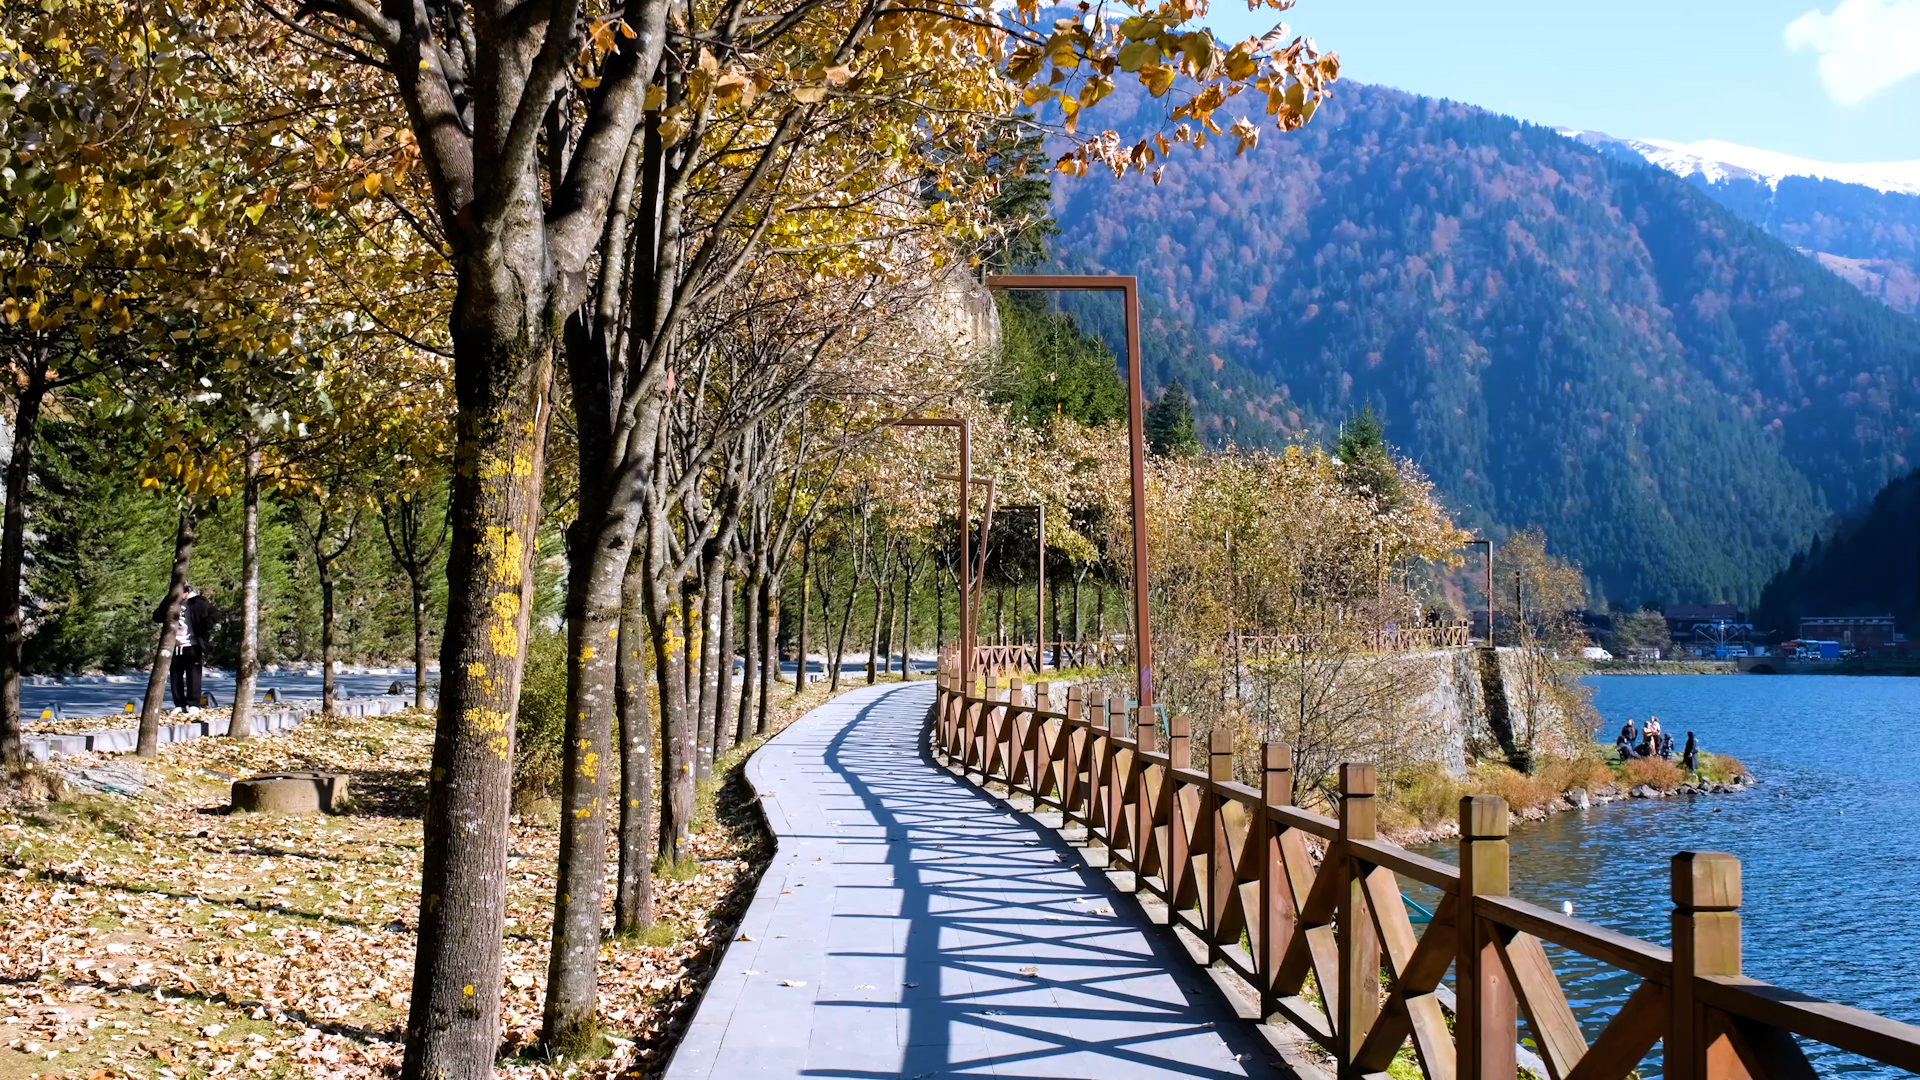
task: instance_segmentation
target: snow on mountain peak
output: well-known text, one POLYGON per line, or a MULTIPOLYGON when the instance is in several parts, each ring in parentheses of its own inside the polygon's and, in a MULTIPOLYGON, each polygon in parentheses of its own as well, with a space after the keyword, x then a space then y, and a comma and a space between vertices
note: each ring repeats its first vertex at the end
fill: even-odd
POLYGON ((1870 187, 1885 193, 1920 195, 1920 161, 1847 164, 1821 162, 1718 140, 1707 140, 1686 144, 1654 139, 1623 139, 1602 132, 1560 128, 1560 134, 1591 145, 1612 144, 1632 151, 1653 164, 1683 177, 1700 175, 1710 182, 1748 178, 1775 187, 1786 176, 1810 177, 1870 187))

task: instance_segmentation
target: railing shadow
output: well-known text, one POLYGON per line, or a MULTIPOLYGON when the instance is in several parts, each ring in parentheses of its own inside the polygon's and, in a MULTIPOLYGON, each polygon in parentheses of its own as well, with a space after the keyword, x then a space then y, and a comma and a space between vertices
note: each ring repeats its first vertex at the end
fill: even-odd
POLYGON ((816 1061, 806 1074, 849 1077, 924 1076, 991 1070, 995 1076, 1070 1077, 1159 1076, 1234 1077, 1260 1073, 1269 1053, 1231 1025, 1232 1012, 1166 937, 1154 933, 1065 842, 1026 823, 935 763, 926 744, 927 708, 921 695, 890 695, 865 706, 825 747, 825 764, 852 797, 831 807, 872 859, 842 859, 842 880, 828 970, 875 992, 876 1000, 850 996, 818 1000, 815 1024, 831 1024, 833 1009, 846 1009, 848 1023, 876 1007, 894 1012, 895 1054, 849 1055, 845 1068, 816 1061))

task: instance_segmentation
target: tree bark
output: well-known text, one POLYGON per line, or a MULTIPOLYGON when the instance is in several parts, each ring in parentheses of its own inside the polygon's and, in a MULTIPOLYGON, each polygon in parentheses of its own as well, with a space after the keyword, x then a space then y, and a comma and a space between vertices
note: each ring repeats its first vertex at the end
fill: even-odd
POLYGON ((242 604, 238 667, 227 736, 236 740, 251 737, 251 709, 259 671, 259 565, 258 532, 261 448, 256 444, 249 447, 246 455, 243 494, 242 545, 242 604))
POLYGON ((802 587, 802 602, 798 620, 795 683, 795 695, 805 691, 808 663, 809 636, 808 632, 811 615, 811 592, 812 588, 811 569, 812 544, 810 536, 803 544, 800 576, 802 587))
POLYGON ((331 560, 326 557, 323 550, 325 531, 330 516, 324 510, 320 516, 320 527, 316 534, 315 547, 322 603, 321 626, 322 690, 322 717, 332 718, 335 714, 336 679, 333 654, 334 605, 334 585, 331 560))
POLYGON ((646 556, 645 610, 654 651, 661 717, 660 751, 662 786, 658 840, 660 855, 677 863, 689 833, 694 804, 697 731, 688 707, 686 678, 688 665, 684 612, 675 594, 679 590, 661 578, 661 564, 666 561, 665 530, 668 524, 656 515, 651 515, 646 556))
POLYGON ((720 577, 721 589, 716 652, 717 656, 716 677, 714 685, 711 756, 717 758, 725 735, 725 726, 735 707, 732 674, 735 656, 734 633, 736 592, 738 585, 733 575, 724 573, 720 577))
POLYGON ((418 938, 402 1080, 478 1080, 489 1075, 500 1043, 500 981, 514 728, 531 603, 552 355, 548 298, 523 290, 539 273, 513 274, 504 268, 521 261, 499 254, 512 240, 496 235, 466 238, 452 324, 455 352, 456 440, 446 622, 441 645, 441 688, 425 818, 418 938))
POLYGON ((649 928, 653 922, 652 842, 654 722, 649 709, 646 654, 649 649, 644 611, 644 571, 642 559, 630 559, 624 582, 619 642, 617 714, 620 727, 621 765, 621 811, 618 832, 619 855, 614 910, 615 933, 625 934, 649 928))
POLYGON ((601 931, 607 843, 606 776, 611 754, 611 724, 618 705, 616 694, 624 593, 637 521, 637 500, 621 497, 608 502, 607 484, 594 493, 582 488, 581 511, 569 531, 571 568, 567 608, 568 690, 554 917, 542 1027, 542 1046, 550 1055, 575 1057, 591 1049, 597 1037, 597 962, 601 931))
POLYGON ((190 503, 182 510, 178 526, 174 557, 160 635, 142 708, 136 753, 143 758, 157 758, 159 721, 170 672, 173 652, 176 642, 174 628, 184 597, 195 534, 195 506, 190 503))
POLYGON ((701 645, 701 758, 696 773, 703 781, 714 773, 714 757, 720 756, 720 713, 726 709, 726 698, 719 687, 733 680, 728 672, 733 655, 733 644, 727 637, 731 587, 726 574, 726 557, 716 552, 700 590, 707 595, 707 633, 701 645))
POLYGON ((425 677, 427 662, 427 608, 428 600, 424 568, 409 573, 413 616, 413 664, 415 671, 415 709, 426 711, 428 701, 425 677))
POLYGON ((763 735, 769 731, 771 710, 771 688, 777 680, 779 657, 776 639, 779 621, 780 576, 776 573, 768 573, 762 577, 760 588, 760 653, 762 668, 756 712, 755 733, 763 735))
POLYGON ((902 603, 902 613, 900 647, 902 681, 909 681, 913 679, 911 654, 912 636, 914 561, 908 558, 903 558, 902 603))
POLYGON ((891 598, 888 579, 890 567, 883 562, 876 570, 873 585, 873 618, 871 628, 869 655, 867 659, 866 676, 869 686, 877 682, 882 645, 882 626, 891 614, 891 598))
POLYGON ((742 679, 738 701, 733 742, 735 746, 742 745, 753 731, 753 710, 759 698, 758 686, 762 673, 761 631, 763 618, 761 581, 763 576, 756 565, 743 581, 741 587, 742 616, 740 620, 742 649, 742 679))
POLYGON ((24 531, 31 478, 32 455, 40 410, 46 393, 48 354, 43 346, 28 368, 26 385, 21 387, 15 415, 13 452, 5 476, 4 524, 0 526, 0 763, 10 768, 24 765, 23 724, 20 701, 20 684, 24 655, 24 620, 22 611, 24 568, 24 531))

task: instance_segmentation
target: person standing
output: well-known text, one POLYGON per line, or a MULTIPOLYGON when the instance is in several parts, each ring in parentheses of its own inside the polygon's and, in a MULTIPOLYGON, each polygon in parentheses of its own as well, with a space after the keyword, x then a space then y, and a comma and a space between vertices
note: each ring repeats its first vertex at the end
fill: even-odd
MULTIPOLYGON (((182 602, 175 614, 173 656, 170 668, 170 687, 175 707, 182 710, 196 709, 201 705, 205 651, 222 613, 192 586, 184 585, 182 602)), ((154 623, 163 623, 167 616, 167 605, 164 600, 153 616, 154 623)))
POLYGON ((1687 734, 1683 750, 1683 767, 1689 773, 1694 773, 1698 771, 1698 749, 1694 733, 1690 730, 1687 734))

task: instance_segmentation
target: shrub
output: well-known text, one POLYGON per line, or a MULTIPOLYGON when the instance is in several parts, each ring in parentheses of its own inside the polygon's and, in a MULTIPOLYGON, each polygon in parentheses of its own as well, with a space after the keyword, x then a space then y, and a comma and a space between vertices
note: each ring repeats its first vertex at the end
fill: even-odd
POLYGON ((1463 782, 1443 766, 1434 764, 1394 777, 1389 785, 1387 798, 1383 800, 1383 824, 1390 828, 1413 826, 1429 827, 1457 818, 1459 797, 1469 792, 1463 782))
POLYGON ((1748 775, 1748 771, 1742 762, 1732 756, 1712 753, 1701 752, 1698 761, 1698 776, 1703 781, 1722 783, 1731 783, 1734 779, 1748 775))
POLYGON ((1544 773, 1531 775, 1519 772, 1503 764, 1482 761, 1470 770, 1469 785, 1472 794, 1487 794, 1499 796, 1505 800, 1510 811, 1516 812, 1544 805, 1557 798, 1561 790, 1548 781, 1544 773))
POLYGON ((531 631, 522 678, 514 752, 512 804, 515 813, 532 813, 540 803, 558 797, 563 764, 566 706, 566 649, 564 633, 537 626, 531 631))
POLYGON ((1569 759, 1552 759, 1537 773, 1542 781, 1557 793, 1563 793, 1577 788, 1592 791, 1613 785, 1614 777, 1606 762, 1598 754, 1569 759))
POLYGON ((1621 769, 1621 782, 1627 789, 1643 784, 1661 791, 1671 791, 1681 786, 1685 781, 1685 776, 1679 766, 1670 760, 1656 758, 1638 758, 1627 761, 1621 769))

